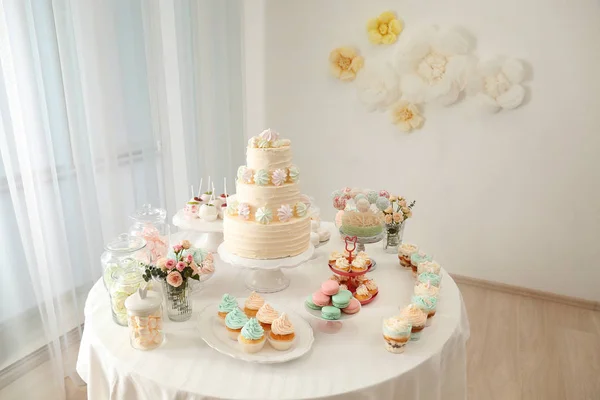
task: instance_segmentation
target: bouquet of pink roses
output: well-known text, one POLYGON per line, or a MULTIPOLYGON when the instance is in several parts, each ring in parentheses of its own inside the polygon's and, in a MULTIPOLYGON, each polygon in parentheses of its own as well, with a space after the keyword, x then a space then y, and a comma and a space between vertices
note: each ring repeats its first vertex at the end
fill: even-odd
POLYGON ((144 276, 145 282, 153 278, 165 279, 168 284, 175 288, 180 287, 187 279, 204 280, 214 273, 214 262, 212 253, 207 253, 200 249, 193 248, 188 240, 183 240, 182 242, 173 246, 172 252, 167 257, 163 257, 158 259, 155 266, 151 265, 146 266, 146 270, 144 276))

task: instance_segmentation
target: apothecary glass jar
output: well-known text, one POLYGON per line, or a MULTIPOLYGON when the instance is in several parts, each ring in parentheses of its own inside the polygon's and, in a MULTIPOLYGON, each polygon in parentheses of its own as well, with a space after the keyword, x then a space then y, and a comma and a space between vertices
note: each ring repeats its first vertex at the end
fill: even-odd
POLYGON ((159 293, 148 291, 140 287, 137 292, 127 298, 125 304, 128 316, 128 324, 130 332, 130 342, 132 347, 139 350, 151 350, 161 345, 164 341, 163 322, 162 298, 159 293))
POLYGON ((150 204, 145 204, 129 216, 134 221, 129 230, 130 236, 141 237, 146 241, 148 250, 150 251, 151 258, 151 262, 155 262, 160 258, 166 256, 169 248, 170 227, 166 220, 166 210, 161 208, 155 208, 150 204))
POLYGON ((150 254, 147 248, 145 240, 139 237, 133 237, 126 233, 123 233, 108 243, 105 248, 105 252, 101 255, 101 260, 103 271, 103 281, 106 289, 110 292, 111 287, 114 282, 113 275, 117 270, 126 269, 133 267, 143 267, 150 262, 150 254))
POLYGON ((139 266, 134 266, 124 269, 118 269, 112 273, 112 277, 113 283, 109 290, 112 316, 115 323, 124 326, 128 326, 127 310, 125 306, 125 302, 127 298, 136 292, 145 283, 143 276, 145 269, 139 266))

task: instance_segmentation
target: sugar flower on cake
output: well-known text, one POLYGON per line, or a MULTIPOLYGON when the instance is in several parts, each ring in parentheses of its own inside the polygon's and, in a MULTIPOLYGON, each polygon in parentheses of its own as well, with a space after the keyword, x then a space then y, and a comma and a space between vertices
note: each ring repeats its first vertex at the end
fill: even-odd
POLYGON ((382 12, 377 18, 371 18, 367 23, 367 31, 370 42, 374 44, 392 44, 396 42, 398 35, 402 32, 403 28, 402 23, 397 19, 395 14, 391 11, 382 12))
POLYGON ((239 203, 237 209, 238 214, 245 219, 248 220, 250 216, 250 208, 248 204, 246 203, 239 203))
POLYGON ((407 101, 401 101, 392 107, 391 112, 392 122, 398 126, 402 131, 407 132, 421 128, 424 122, 424 118, 420 114, 418 107, 414 104, 407 101))
POLYGON ((295 208, 296 215, 299 217, 304 217, 307 213, 308 209, 307 205, 303 202, 302 203, 301 201, 296 203, 295 208))
POLYGON ((255 220, 260 223, 263 224, 268 224, 272 221, 273 217, 272 211, 269 208, 265 207, 262 207, 258 208, 255 214, 255 220))
POLYGON ((269 128, 265 130, 259 135, 260 138, 265 140, 269 142, 273 142, 279 139, 279 133, 269 128))
POLYGON ((354 80, 358 71, 363 67, 364 59, 358 55, 355 49, 348 47, 342 47, 332 50, 329 56, 330 68, 333 75, 343 81, 350 81, 354 80))
POLYGON ((280 207, 279 207, 277 211, 278 219, 282 222, 286 222, 290 220, 293 216, 293 211, 291 207, 287 204, 285 204, 280 207))
POLYGON ((272 174, 271 180, 275 186, 279 186, 283 184, 287 179, 287 174, 285 169, 276 169, 272 174))
POLYGON ((496 112, 502 109, 513 109, 519 107, 525 99, 525 89, 521 84, 525 77, 525 70, 521 61, 514 59, 507 59, 498 57, 493 59, 479 64, 475 74, 469 82, 468 90, 470 94, 475 94, 475 99, 481 107, 490 112, 496 112))
POLYGON ((269 182, 269 175, 267 171, 263 169, 257 170, 254 176, 254 182, 258 185, 263 186, 268 184, 269 182))
POLYGON ((465 87, 467 71, 472 64, 473 59, 470 55, 473 46, 469 36, 457 29, 441 30, 432 26, 413 38, 404 46, 399 48, 395 56, 395 64, 397 72, 401 75, 401 88, 404 98, 415 103, 428 102, 435 102, 442 105, 448 105, 457 101, 460 93, 465 87))
POLYGON ((298 181, 299 177, 299 171, 297 167, 295 166, 291 166, 289 169, 289 175, 290 181, 294 183, 298 181))
POLYGON ((370 63, 364 70, 357 79, 356 83, 357 87, 357 95, 359 99, 366 107, 368 111, 383 111, 400 98, 400 90, 398 77, 394 70, 387 64, 382 64, 370 63))

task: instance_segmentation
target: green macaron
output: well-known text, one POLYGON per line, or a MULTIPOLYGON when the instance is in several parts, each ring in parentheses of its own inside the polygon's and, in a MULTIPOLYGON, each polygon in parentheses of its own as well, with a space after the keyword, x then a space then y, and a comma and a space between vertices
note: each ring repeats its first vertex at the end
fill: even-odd
POLYGON ((339 308, 332 306, 326 306, 321 309, 322 317, 323 318, 327 320, 337 320, 341 317, 341 312, 339 308))
POLYGON ((315 310, 321 310, 322 307, 315 304, 314 303, 312 300, 312 295, 309 295, 306 300, 305 303, 308 308, 315 310))
POLYGON ((351 291, 343 290, 332 296, 332 306, 340 308, 344 308, 348 307, 349 304, 352 297, 351 291))

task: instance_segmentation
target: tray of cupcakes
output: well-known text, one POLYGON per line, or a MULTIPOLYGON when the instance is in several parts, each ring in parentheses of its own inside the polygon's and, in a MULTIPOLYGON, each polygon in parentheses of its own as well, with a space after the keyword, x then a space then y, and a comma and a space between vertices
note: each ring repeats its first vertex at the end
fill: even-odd
POLYGON ((342 253, 335 251, 330 254, 328 264, 334 275, 329 279, 337 282, 340 286, 342 290, 348 290, 362 305, 366 305, 372 302, 379 292, 378 287, 374 280, 367 278, 366 275, 372 267, 373 263, 366 252, 361 251, 355 253, 357 237, 345 237, 345 251, 342 253))
POLYGON ((202 310, 198 317, 198 329, 203 340, 211 347, 217 351, 233 358, 255 363, 283 363, 301 357, 309 351, 314 341, 313 331, 310 324, 293 311, 284 309, 274 304, 267 303, 259 294, 252 292, 248 298, 237 299, 229 294, 224 294, 220 303, 211 304, 202 310))

